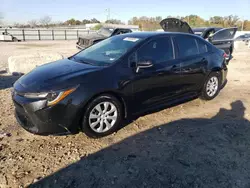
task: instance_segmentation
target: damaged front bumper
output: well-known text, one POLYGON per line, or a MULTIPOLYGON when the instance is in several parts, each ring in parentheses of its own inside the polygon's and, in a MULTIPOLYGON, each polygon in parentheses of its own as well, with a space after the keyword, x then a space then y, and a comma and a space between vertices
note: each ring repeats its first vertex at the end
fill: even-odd
POLYGON ((47 100, 32 99, 21 96, 13 92, 12 97, 15 108, 15 115, 18 122, 25 130, 34 134, 43 135, 64 135, 77 132, 77 126, 72 126, 74 117, 69 115, 68 116, 67 105, 61 104, 56 105, 51 107, 47 107, 47 100))

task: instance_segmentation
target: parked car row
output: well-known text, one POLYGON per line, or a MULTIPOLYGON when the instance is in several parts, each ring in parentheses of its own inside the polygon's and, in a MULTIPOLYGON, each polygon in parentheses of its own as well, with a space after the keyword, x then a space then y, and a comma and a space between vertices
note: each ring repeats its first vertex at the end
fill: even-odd
MULTIPOLYGON (((228 56, 226 58, 228 62, 232 57, 232 55, 234 47, 234 37, 237 30, 237 28, 218 28, 214 27, 200 28, 194 28, 192 29, 188 24, 188 23, 178 19, 174 18, 168 18, 161 21, 160 24, 162 28, 165 32, 181 32, 193 34, 197 35, 207 40, 218 48, 224 50, 228 56)), ((123 34, 133 32, 129 29, 117 28, 116 29, 110 28, 102 28, 96 33, 92 34, 88 34, 80 36, 79 37, 76 45, 78 49, 83 49, 88 47, 106 38, 121 34, 123 34)))

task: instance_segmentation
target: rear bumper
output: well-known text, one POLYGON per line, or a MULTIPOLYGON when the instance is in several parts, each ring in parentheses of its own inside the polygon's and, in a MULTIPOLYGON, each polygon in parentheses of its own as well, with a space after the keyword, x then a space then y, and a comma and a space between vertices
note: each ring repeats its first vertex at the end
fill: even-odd
POLYGON ((231 54, 229 56, 228 54, 225 58, 227 62, 228 63, 233 57, 231 54))
POLYGON ((224 65, 221 71, 221 88, 222 88, 226 85, 227 81, 227 79, 228 69, 226 65, 224 65))

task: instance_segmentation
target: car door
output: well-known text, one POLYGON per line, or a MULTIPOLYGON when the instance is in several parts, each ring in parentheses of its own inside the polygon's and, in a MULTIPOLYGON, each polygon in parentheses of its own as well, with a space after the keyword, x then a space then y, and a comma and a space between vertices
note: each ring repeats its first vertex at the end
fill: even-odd
POLYGON ((210 42, 218 48, 223 50, 228 54, 231 47, 233 45, 234 39, 235 34, 237 30, 237 28, 225 28, 227 29, 222 29, 216 32, 209 40, 210 42))
POLYGON ((134 73, 133 85, 133 89, 135 105, 138 108, 144 109, 152 107, 156 105, 162 104, 177 94, 179 89, 180 65, 177 59, 176 61, 171 38, 165 36, 153 40, 142 46, 136 53, 137 58, 136 62, 145 61, 150 61, 154 64, 152 67, 141 69, 134 73))
POLYGON ((207 51, 207 47, 205 43, 202 39, 199 39, 196 37, 185 35, 178 35, 174 37, 174 41, 176 44, 178 49, 177 52, 177 57, 180 61, 181 71, 181 75, 180 82, 183 84, 181 94, 185 94, 189 92, 193 93, 197 92, 200 88, 205 76, 204 68, 206 67, 208 62, 207 59, 206 55, 207 51), (202 47, 199 48, 198 45, 202 47))

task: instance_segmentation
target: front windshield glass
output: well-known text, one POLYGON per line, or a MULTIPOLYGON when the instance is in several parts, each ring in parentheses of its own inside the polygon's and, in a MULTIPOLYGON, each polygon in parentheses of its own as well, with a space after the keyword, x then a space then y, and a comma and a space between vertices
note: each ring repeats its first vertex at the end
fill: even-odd
POLYGON ((108 65, 113 63, 117 60, 142 40, 142 38, 123 36, 125 35, 119 35, 104 40, 96 44, 91 46, 72 57, 75 61, 92 64, 95 65, 103 66, 108 65))
POLYGON ((98 30, 97 33, 100 34, 107 36, 110 36, 112 33, 114 29, 110 28, 102 28, 98 30))

